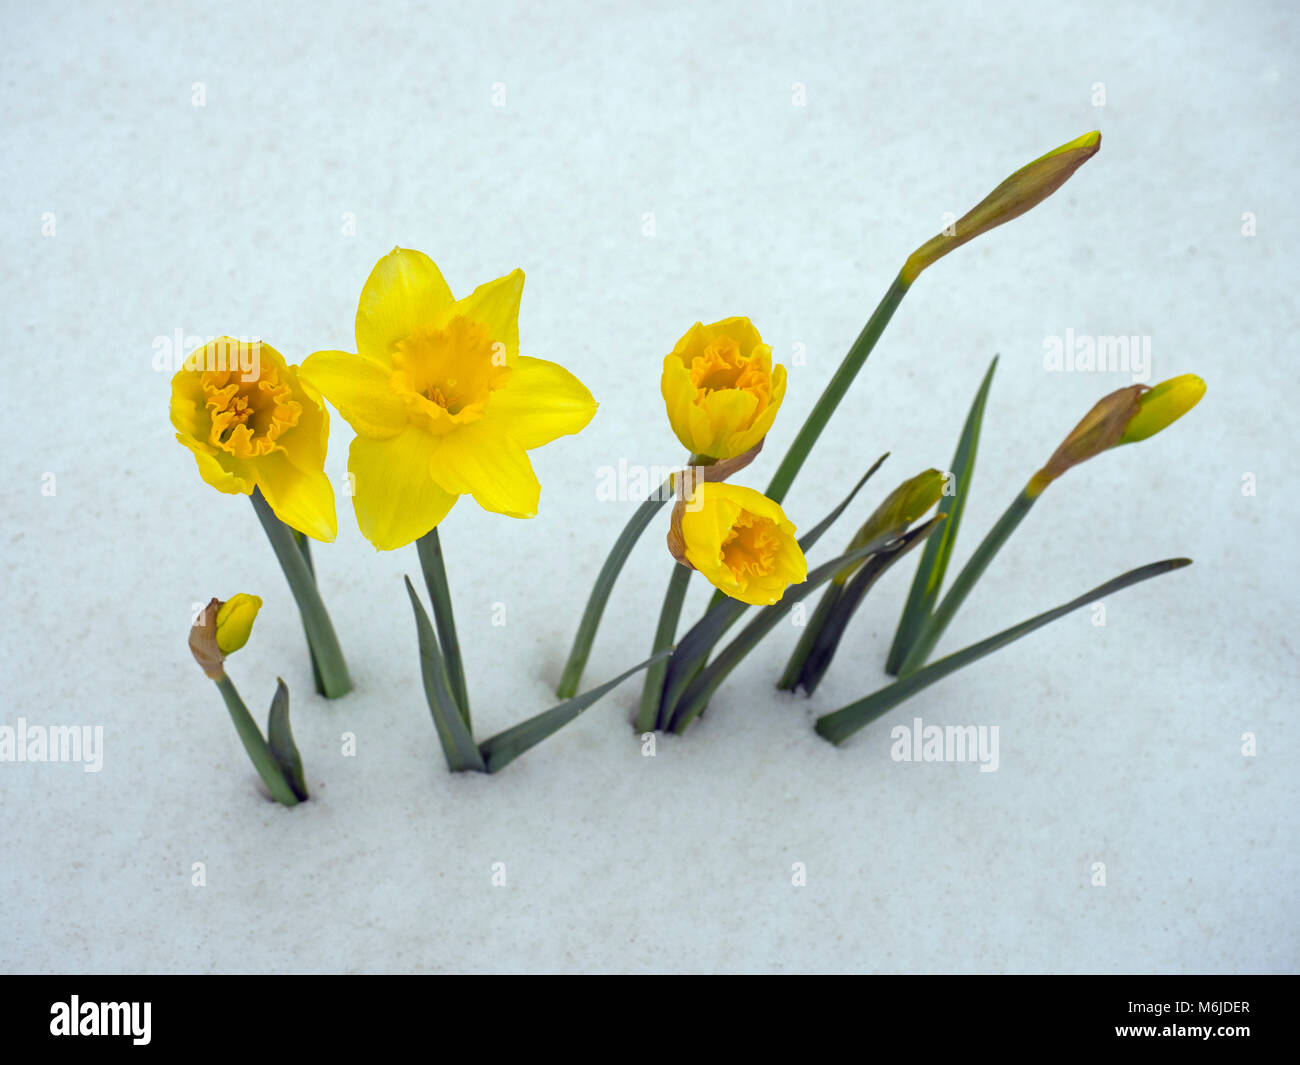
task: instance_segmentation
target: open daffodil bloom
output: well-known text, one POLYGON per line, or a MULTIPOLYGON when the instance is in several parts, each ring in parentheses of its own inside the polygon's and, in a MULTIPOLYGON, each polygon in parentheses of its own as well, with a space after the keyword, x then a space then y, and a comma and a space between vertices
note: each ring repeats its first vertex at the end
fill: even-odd
POLYGON ((780 600, 789 584, 803 583, 807 574, 807 563, 794 535, 796 527, 787 519, 780 506, 753 489, 716 482, 700 482, 689 499, 676 505, 668 540, 671 552, 678 561, 700 572, 712 584, 731 598, 753 605, 770 605, 780 600))
POLYGON ((742 455, 761 443, 771 427, 786 392, 786 369, 782 366, 772 367, 771 351, 748 318, 736 317, 705 325, 696 322, 665 359, 660 385, 675 436, 693 455, 722 460, 742 455))
POLYGON ((328 415, 317 391, 300 379, 296 368, 288 365, 280 353, 266 344, 221 337, 190 354, 172 381, 170 416, 179 441, 193 452, 204 481, 223 492, 249 494, 258 488, 280 521, 317 540, 331 541, 337 536, 333 490, 323 470, 329 428, 328 415))
POLYGON ((379 549, 391 550, 413 542, 438 525, 461 495, 470 493, 484 509, 521 518, 536 514, 540 489, 526 451, 584 428, 597 407, 587 388, 559 364, 519 355, 517 318, 524 277, 519 269, 455 301, 435 262, 420 252, 397 248, 378 262, 362 290, 355 323, 357 352, 321 351, 305 360, 302 373, 339 411, 357 433, 349 455, 354 507, 361 532, 379 549))

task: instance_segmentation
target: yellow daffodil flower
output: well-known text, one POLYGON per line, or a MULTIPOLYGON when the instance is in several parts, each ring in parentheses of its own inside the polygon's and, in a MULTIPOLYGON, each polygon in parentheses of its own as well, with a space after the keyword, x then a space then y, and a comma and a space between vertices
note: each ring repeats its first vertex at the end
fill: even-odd
POLYGON ((699 482, 689 500, 680 501, 674 509, 671 529, 668 537, 670 550, 679 562, 699 571, 709 582, 730 597, 752 605, 769 605, 781 600, 788 585, 802 583, 807 577, 807 563, 794 535, 796 530, 779 505, 755 490, 722 482, 699 482))
POLYGON ((361 293, 355 324, 357 353, 321 350, 303 362, 303 374, 357 431, 349 453, 354 508, 361 531, 378 549, 391 550, 411 543, 438 525, 461 495, 469 494, 487 510, 522 518, 536 515, 540 488, 526 452, 586 427, 598 405, 579 379, 555 363, 520 355, 517 320, 524 276, 520 270, 476 288, 470 295, 456 301, 435 263, 421 252, 396 248, 376 264, 361 293))
POLYGON ((771 351, 748 318, 734 317, 707 325, 698 322, 682 337, 664 361, 661 388, 671 426, 679 441, 694 455, 723 461, 743 454, 760 444, 770 429, 786 393, 786 367, 772 367, 771 351))
POLYGON ((288 365, 282 355, 268 344, 221 337, 190 354, 172 381, 170 416, 179 441, 193 452, 203 480, 224 493, 250 494, 258 487, 280 521, 317 540, 333 541, 337 532, 333 490, 323 470, 329 427, 328 414, 317 391, 300 379, 297 368, 288 365))
POLYGON ((1205 394, 1206 384, 1198 375, 1186 374, 1166 380, 1140 395, 1138 412, 1129 422, 1119 442, 1125 444, 1143 440, 1163 430, 1195 406, 1205 394))

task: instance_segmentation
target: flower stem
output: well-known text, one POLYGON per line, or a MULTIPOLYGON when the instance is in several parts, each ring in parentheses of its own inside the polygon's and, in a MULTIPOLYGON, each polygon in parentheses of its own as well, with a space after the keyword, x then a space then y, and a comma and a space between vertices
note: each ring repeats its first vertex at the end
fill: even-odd
POLYGON ((275 553, 299 608, 308 644, 321 679, 322 694, 331 699, 340 697, 352 689, 352 683, 328 614, 320 597, 312 571, 295 539, 293 530, 278 519, 259 490, 255 487, 251 496, 253 506, 275 553))
MULTIPOLYGON (((674 566, 665 594, 651 652, 652 656, 668 649, 673 645, 688 584, 692 571, 686 567, 679 564, 674 566)), ((667 658, 654 662, 648 667, 635 726, 638 733, 653 731, 663 725, 658 719, 667 667, 667 658)))
POLYGON ((847 390, 865 362, 910 286, 900 273, 893 281, 807 418, 769 484, 766 495, 779 504, 785 497, 807 457, 847 390))
POLYGON ((254 766, 276 801, 288 806, 295 806, 299 801, 242 699, 227 675, 223 675, 215 682, 222 695, 237 732, 254 766))
POLYGON ((1020 493, 999 519, 980 544, 932 615, 923 624, 898 673, 900 680, 915 672, 924 665, 950 622, 993 558, 1030 510, 1038 496, 1025 490, 1020 493))
POLYGON ((648 498, 640 504, 616 541, 598 575, 589 597, 557 690, 557 695, 564 699, 572 698, 576 693, 604 610, 616 579, 640 536, 672 494, 671 476, 648 498))
MULTIPOLYGON (((293 530, 294 538, 301 552, 314 581, 315 577, 310 546, 310 538, 297 530, 293 530)), ((316 655, 309 642, 308 646, 311 660, 315 692, 324 696, 325 691, 316 655)))
POLYGON ((433 608, 434 618, 445 666, 453 697, 467 727, 471 725, 470 708, 462 658, 458 642, 451 599, 437 527, 417 540, 417 548, 426 586, 433 608))

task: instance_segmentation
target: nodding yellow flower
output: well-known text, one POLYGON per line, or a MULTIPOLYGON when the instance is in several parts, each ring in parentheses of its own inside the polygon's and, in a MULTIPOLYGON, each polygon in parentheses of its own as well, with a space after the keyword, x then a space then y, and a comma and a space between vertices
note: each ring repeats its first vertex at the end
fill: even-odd
POLYGON ((765 344, 748 318, 734 317, 706 325, 696 322, 664 360, 661 388, 670 422, 677 439, 694 455, 719 460, 740 456, 760 444, 771 427, 786 391, 786 369, 782 366, 772 367, 770 346, 765 344))
POLYGON ((333 541, 337 532, 333 490, 323 470, 329 427, 328 414, 317 391, 301 379, 297 368, 288 365, 282 355, 268 344, 221 337, 190 354, 172 381, 170 416, 178 441, 192 451, 204 481, 223 492, 249 494, 258 487, 279 519, 300 532, 321 541, 333 541))
POLYGON ((257 596, 239 593, 226 602, 212 598, 194 622, 189 635, 189 643, 193 656, 209 678, 219 681, 224 675, 224 661, 227 656, 242 648, 247 642, 255 619, 262 605, 262 600, 257 596))
POLYGON ((668 541, 670 550, 679 562, 700 572, 710 583, 730 597, 752 605, 769 605, 781 600, 788 585, 802 583, 807 577, 807 563, 794 535, 796 530, 778 504, 754 490, 721 482, 699 482, 688 500, 680 500, 674 509, 668 541))
POLYGON ((1206 390, 1206 383, 1195 374, 1185 374, 1166 380, 1140 395, 1138 413, 1129 423, 1119 443, 1123 444, 1140 441, 1161 431, 1186 413, 1199 402, 1206 390))
POLYGON ((435 263, 421 252, 396 248, 376 264, 362 290, 355 322, 357 353, 322 350, 303 363, 303 373, 357 431, 349 453, 354 508, 360 530, 378 549, 391 550, 411 543, 439 524, 462 494, 471 494, 484 509, 520 518, 535 516, 541 490, 526 452, 586 427, 598 405, 579 379, 555 363, 520 355, 517 320, 524 276, 520 270, 476 288, 470 295, 456 301, 435 263))

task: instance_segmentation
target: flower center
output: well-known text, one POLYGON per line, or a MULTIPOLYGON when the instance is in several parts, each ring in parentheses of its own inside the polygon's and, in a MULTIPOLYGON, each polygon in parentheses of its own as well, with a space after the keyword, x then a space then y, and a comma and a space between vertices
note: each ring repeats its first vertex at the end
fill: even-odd
POLYGON ((264 365, 259 379, 244 381, 239 370, 215 370, 202 372, 201 384, 210 421, 209 443, 239 458, 251 458, 275 451, 280 434, 298 423, 303 408, 292 397, 292 389, 288 381, 281 381, 275 367, 264 365))
POLYGON ((405 398, 409 411, 437 433, 446 433, 459 424, 464 424, 481 419, 491 392, 503 386, 511 372, 506 364, 504 346, 494 343, 485 326, 464 317, 455 317, 438 329, 398 342, 390 384, 405 398))
POLYGON ((738 582, 746 578, 767 576, 774 570, 780 543, 777 527, 772 521, 742 510, 730 529, 721 546, 721 560, 738 582))
POLYGON ((734 389, 754 393, 758 399, 758 411, 764 410, 770 400, 770 378, 759 362, 743 356, 735 339, 729 336, 722 336, 711 341, 701 354, 692 359, 690 370, 691 379, 696 389, 695 403, 702 404, 708 395, 716 391, 734 389))

